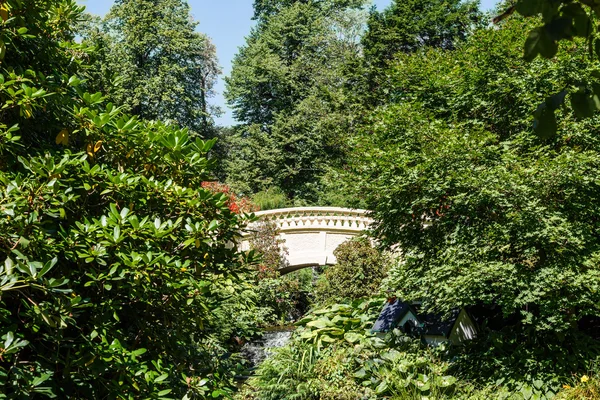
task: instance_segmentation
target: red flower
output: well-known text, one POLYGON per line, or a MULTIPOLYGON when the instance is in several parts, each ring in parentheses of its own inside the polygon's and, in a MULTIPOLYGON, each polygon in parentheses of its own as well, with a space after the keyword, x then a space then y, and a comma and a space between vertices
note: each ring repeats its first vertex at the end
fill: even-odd
POLYGON ((257 211, 259 210, 259 207, 251 202, 248 198, 245 197, 239 198, 232 192, 230 187, 224 184, 217 182, 208 182, 206 181, 201 183, 201 187, 214 193, 222 193, 228 195, 228 200, 226 201, 226 205, 230 211, 236 214, 257 211))

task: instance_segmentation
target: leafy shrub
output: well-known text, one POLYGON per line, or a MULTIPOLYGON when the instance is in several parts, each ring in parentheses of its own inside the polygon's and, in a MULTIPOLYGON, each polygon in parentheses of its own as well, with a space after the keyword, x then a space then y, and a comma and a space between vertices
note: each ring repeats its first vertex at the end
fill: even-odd
POLYGON ((337 259, 337 264, 327 268, 318 283, 315 292, 315 296, 318 303, 342 301, 346 299, 355 299, 372 296, 377 293, 382 280, 386 275, 391 259, 373 247, 368 239, 362 238, 354 238, 343 243, 333 252, 337 259))
POLYGON ((213 311, 214 323, 211 327, 216 337, 223 343, 229 343, 233 350, 237 350, 245 343, 260 335, 265 327, 279 324, 281 319, 276 309, 271 306, 271 302, 264 302, 263 297, 263 289, 258 286, 255 271, 243 274, 243 283, 235 286, 221 288, 220 294, 222 299, 213 311))
POLYGON ((531 334, 531 330, 524 329, 518 325, 513 325, 499 331, 481 331, 479 337, 454 356, 452 368, 453 373, 467 379, 476 380, 483 385, 497 384, 503 386, 507 391, 526 394, 530 392, 542 398, 554 396, 564 384, 570 383, 572 374, 577 371, 587 371, 592 361, 597 360, 600 355, 600 344, 586 335, 573 333, 567 336, 551 334, 545 335, 531 334))
POLYGON ((271 187, 253 195, 252 198, 253 202, 259 206, 261 210, 268 210, 288 207, 290 203, 285 193, 278 187, 271 187))
POLYGON ((272 223, 259 223, 249 240, 250 246, 257 256, 247 266, 247 271, 241 274, 242 281, 237 286, 221 285, 218 293, 222 300, 213 311, 214 325, 211 329, 221 342, 230 343, 234 349, 260 335, 265 328, 282 325, 300 317, 304 314, 310 301, 308 297, 312 287, 312 270, 302 270, 281 277, 278 270, 281 264, 285 263, 283 241, 279 240, 277 226, 272 223))
POLYGON ((353 376, 363 385, 370 385, 378 395, 391 395, 395 398, 410 399, 420 399, 424 396, 440 399, 457 397, 461 394, 457 392, 457 378, 447 374, 448 363, 435 358, 435 351, 426 348, 420 343, 407 340, 399 350, 393 348, 380 351, 378 355, 363 363, 361 368, 353 376))
POLYGON ((248 240, 251 249, 255 251, 261 256, 261 260, 258 265, 259 277, 274 277, 279 276, 279 270, 287 265, 287 249, 285 246, 285 240, 279 238, 279 230, 275 222, 269 221, 259 221, 255 226, 248 240))
POLYGON ((257 299, 257 305, 271 309, 271 315, 263 324, 270 325, 280 323, 289 318, 298 318, 304 313, 309 303, 308 294, 312 286, 311 271, 298 272, 281 276, 279 270, 287 265, 285 241, 279 238, 279 231, 276 224, 270 221, 262 221, 257 224, 249 239, 250 248, 256 252, 260 259, 256 266, 257 270, 255 288, 257 299))
POLYGON ((274 350, 274 354, 261 363, 254 377, 249 380, 245 389, 236 396, 236 400, 246 400, 315 399, 319 399, 316 384, 316 377, 315 364, 318 359, 315 348, 308 344, 293 346, 287 346, 274 350))
POLYGON ((351 376, 358 367, 358 358, 352 357, 348 349, 354 345, 366 340, 366 327, 372 324, 376 318, 383 299, 376 299, 371 301, 356 301, 352 304, 336 304, 330 307, 313 311, 296 323, 300 328, 295 332, 291 343, 287 346, 277 350, 259 366, 256 376, 249 381, 250 388, 239 395, 238 399, 345 399, 360 398, 371 391, 357 385, 351 376))
POLYGON ((227 346, 215 339, 213 312, 224 299, 223 293, 237 290, 249 259, 230 244, 237 242, 246 220, 228 207, 228 196, 201 188, 211 164, 206 155, 215 142, 190 137, 187 131, 158 122, 144 122, 105 101, 101 93, 88 93, 77 74, 85 61, 87 49, 75 43, 70 29, 82 12, 73 0, 3 1, 0 43, 7 48, 0 75, 0 246, 0 398, 29 398, 43 395, 64 398, 140 398, 221 396, 232 390, 235 360, 229 356, 227 346))
POLYGON ((376 220, 373 231, 383 245, 398 246, 405 256, 395 273, 395 286, 401 298, 423 301, 427 308, 445 312, 455 307, 484 303, 500 305, 505 315, 519 313, 523 324, 548 333, 573 330, 581 317, 599 314, 600 238, 596 233, 600 214, 597 206, 600 190, 595 178, 600 172, 600 119, 596 117, 581 121, 565 110, 556 111, 562 116, 556 137, 542 139, 532 132, 531 111, 537 107, 539 98, 547 98, 572 85, 575 78, 588 82, 593 67, 585 59, 586 46, 578 41, 562 48, 553 59, 526 63, 522 57, 522 39, 529 28, 527 22, 514 18, 498 27, 480 29, 454 51, 430 50, 409 55, 400 55, 390 73, 392 102, 374 111, 357 144, 357 170, 362 171, 358 188, 367 195, 376 220))
POLYGON ((356 300, 350 304, 334 304, 329 307, 313 310, 295 324, 300 327, 296 332, 299 338, 314 343, 319 349, 332 343, 345 342, 352 344, 356 343, 363 339, 367 330, 371 327, 379 314, 379 310, 384 302, 383 298, 375 298, 364 300, 356 300))
POLYGON ((499 332, 480 332, 480 338, 452 364, 454 374, 490 386, 499 385, 515 396, 551 397, 574 374, 580 374, 597 355, 598 344, 577 329, 582 318, 599 315, 599 237, 597 233, 599 186, 596 181, 600 165, 599 116, 583 120, 561 107, 556 113, 561 116, 557 136, 543 138, 533 134, 531 110, 536 108, 540 97, 548 98, 564 89, 588 91, 573 84, 577 79, 590 80, 591 65, 585 60, 585 47, 577 40, 562 48, 553 59, 527 63, 522 60, 522 38, 532 25, 517 17, 496 27, 480 29, 452 52, 429 50, 409 55, 400 54, 389 73, 391 101, 372 113, 356 146, 361 179, 357 187, 367 193, 376 221, 373 226, 380 243, 401 248, 405 257, 390 272, 389 285, 401 298, 422 301, 425 308, 446 312, 455 307, 483 304, 498 306, 505 316, 516 316, 516 322, 499 332))

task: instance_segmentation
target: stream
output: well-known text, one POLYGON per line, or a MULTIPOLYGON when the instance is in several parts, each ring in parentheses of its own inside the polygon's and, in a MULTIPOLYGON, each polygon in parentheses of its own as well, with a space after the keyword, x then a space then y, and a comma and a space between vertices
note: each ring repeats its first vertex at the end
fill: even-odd
POLYGON ((242 355, 248 360, 250 361, 253 367, 257 366, 268 357, 272 349, 284 346, 289 340, 293 332, 294 327, 289 327, 286 326, 282 327, 278 327, 267 329, 264 333, 261 338, 252 341, 244 345, 241 350, 242 355))

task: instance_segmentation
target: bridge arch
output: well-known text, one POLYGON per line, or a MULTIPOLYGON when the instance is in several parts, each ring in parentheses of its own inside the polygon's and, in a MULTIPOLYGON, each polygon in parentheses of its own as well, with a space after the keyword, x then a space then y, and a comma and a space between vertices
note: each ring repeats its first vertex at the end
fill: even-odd
POLYGON ((368 217, 367 210, 332 207, 297 207, 262 211, 255 213, 259 221, 250 224, 242 242, 242 249, 246 250, 250 247, 247 239, 253 228, 256 228, 261 221, 269 221, 275 223, 280 232, 280 238, 285 240, 284 246, 288 249, 287 265, 279 271, 284 274, 302 268, 323 265, 331 265, 337 263, 333 252, 339 245, 348 239, 359 235, 371 225, 372 219, 368 217))

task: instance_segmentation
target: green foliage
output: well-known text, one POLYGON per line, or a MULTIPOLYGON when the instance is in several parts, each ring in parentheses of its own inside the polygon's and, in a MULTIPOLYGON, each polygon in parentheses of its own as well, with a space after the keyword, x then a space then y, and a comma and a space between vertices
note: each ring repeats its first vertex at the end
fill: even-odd
POLYGON ((145 119, 168 121, 190 129, 193 133, 212 136, 212 117, 220 111, 209 104, 209 100, 214 94, 214 86, 221 71, 216 56, 216 50, 209 37, 195 31, 197 23, 192 20, 189 5, 183 0, 150 1, 146 0, 118 0, 101 22, 84 24, 81 33, 85 40, 98 48, 88 72, 90 84, 94 90, 104 91, 115 102, 124 106, 126 110, 145 119))
POLYGON ((220 287, 219 295, 221 300, 216 308, 212 310, 215 321, 211 328, 220 341, 230 343, 236 347, 259 336, 264 329, 287 324, 303 315, 308 307, 310 301, 309 294, 312 290, 312 270, 306 269, 281 276, 278 269, 285 264, 285 249, 283 240, 278 239, 278 229, 274 223, 261 222, 248 239, 250 246, 256 257, 248 266, 249 271, 242 275, 243 282, 235 286, 228 285, 220 287))
POLYGON ((356 299, 375 295, 378 291, 382 280, 386 275, 391 259, 373 247, 369 240, 364 238, 355 238, 347 241, 338 246, 334 252, 337 260, 336 264, 327 268, 317 284, 315 296, 318 303, 337 302, 349 299, 356 299))
POLYGON ((296 324, 301 326, 288 346, 278 350, 260 365, 255 377, 249 381, 250 388, 238 395, 239 399, 349 399, 361 398, 371 391, 353 382, 352 374, 358 369, 361 361, 360 350, 355 353, 351 350, 354 343, 362 342, 367 343, 365 328, 374 322, 383 299, 377 299, 370 301, 355 301, 352 305, 337 304, 325 309, 315 310, 296 324), (344 338, 345 333, 352 342, 348 341, 344 338))
POLYGON ((600 381, 598 377, 598 364, 592 366, 591 371, 587 374, 579 376, 573 377, 573 383, 563 385, 563 390, 559 392, 556 398, 558 400, 592 400, 600 397, 600 381))
POLYGON ((276 223, 271 221, 259 221, 255 226, 248 239, 249 243, 251 249, 256 251, 263 257, 259 266, 259 271, 266 276, 277 275, 279 269, 286 266, 286 258, 287 250, 285 247, 285 240, 279 238, 279 230, 276 223))
POLYGON ((199 188, 211 164, 206 155, 215 141, 191 140, 187 130, 157 122, 146 122, 126 114, 98 93, 87 93, 78 74, 88 56, 85 47, 74 43, 71 30, 82 11, 70 0, 36 1, 10 1, 2 3, 2 40, 6 45, 6 56, 0 66, 0 96, 2 120, 0 127, 0 298, 0 384, 3 398, 31 398, 40 395, 62 398, 114 398, 219 397, 232 391, 234 368, 226 347, 214 339, 214 311, 224 299, 222 293, 236 290, 249 259, 234 246, 246 221, 227 207, 227 197, 199 188))
POLYGON ((465 349, 454 356, 451 371, 464 379, 476 380, 485 385, 501 385, 507 392, 535 395, 541 398, 552 398, 561 388, 563 384, 572 382, 572 374, 588 371, 590 364, 600 356, 600 346, 598 342, 582 334, 558 335, 551 333, 542 335, 532 334, 533 330, 511 325, 499 331, 484 331, 480 337, 467 345, 465 349))
POLYGON ((256 335, 260 329, 285 324, 286 320, 298 318, 303 314, 309 303, 308 294, 312 288, 312 271, 308 270, 282 276, 278 270, 286 265, 286 254, 285 241, 278 238, 279 233, 276 223, 262 221, 255 224, 254 230, 248 238, 249 245, 253 253, 257 256, 249 266, 251 270, 245 276, 245 285, 238 291, 232 291, 229 297, 220 307, 219 318, 221 329, 216 329, 222 334, 224 339, 235 337, 248 339, 256 335))
POLYGON ((375 298, 366 300, 355 300, 350 304, 334 304, 329 307, 313 310, 295 324, 303 328, 297 330, 298 338, 314 343, 318 349, 328 346, 333 343, 346 342, 351 344, 355 344, 364 339, 365 331, 369 329, 377 317, 384 300, 380 298, 375 298))
POLYGON ((349 304, 338 304, 311 312, 297 324, 300 325, 289 345, 279 350, 259 366, 256 376, 249 381, 250 388, 238 395, 237 399, 329 399, 334 400, 363 398, 368 399, 387 398, 420 400, 424 397, 439 399, 482 399, 489 398, 474 389, 472 385, 460 381, 449 373, 450 363, 441 360, 444 348, 429 349, 419 342, 402 335, 399 331, 390 334, 384 339, 367 332, 377 317, 384 300, 379 298, 357 300, 349 304))
POLYGON ((279 324, 281 320, 277 312, 270 306, 276 301, 266 301, 262 281, 258 281, 254 273, 248 273, 243 276, 243 283, 235 286, 219 287, 218 295, 221 299, 212 311, 214 319, 210 327, 214 335, 221 344, 226 343, 234 350, 239 350, 240 345, 259 336, 264 328, 279 324))
POLYGON ((382 396, 391 395, 395 398, 410 399, 420 399, 424 396, 440 399, 448 399, 460 397, 460 392, 456 393, 458 378, 451 375, 446 375, 448 364, 435 359, 435 351, 424 349, 421 344, 405 340, 398 348, 387 349, 381 352, 376 359, 367 361, 354 375, 363 386, 367 384, 374 388, 375 393, 382 396))
POLYGON ((590 43, 590 56, 597 57, 592 53, 595 43, 597 34, 593 22, 593 15, 589 11, 599 12, 598 6, 593 3, 577 1, 520 0, 506 10, 503 14, 495 19, 499 21, 516 11, 524 17, 541 17, 541 25, 531 29, 524 46, 524 58, 529 61, 533 60, 538 54, 545 58, 552 58, 558 53, 558 43, 563 40, 571 40, 575 37, 581 37, 587 39, 590 43))
POLYGON ((238 400, 247 400, 310 399, 318 399, 314 379, 316 374, 315 369, 315 363, 317 359, 314 348, 308 344, 303 346, 286 347, 277 350, 273 356, 263 361, 259 367, 259 371, 246 388, 235 397, 238 400))
POLYGON ((577 123, 568 112, 561 123, 560 136, 548 141, 541 140, 530 132, 527 111, 536 102, 532 87, 541 93, 551 93, 568 83, 571 76, 579 75, 585 61, 569 52, 561 52, 557 61, 526 63, 520 59, 520 44, 517 39, 528 26, 521 21, 511 20, 501 28, 482 29, 455 52, 433 51, 399 58, 392 77, 398 102, 379 109, 373 116, 357 146, 357 169, 362 176, 359 189, 370 193, 370 203, 377 221, 375 231, 382 244, 401 248, 405 258, 394 271, 392 281, 400 297, 426 301, 424 305, 441 311, 481 302, 500 305, 506 316, 518 312, 523 323, 540 331, 568 331, 583 315, 598 315, 598 278, 597 201, 600 187, 595 179, 600 165, 600 150, 595 132, 598 128, 597 118, 577 123))
POLYGON ((434 0, 421 1, 417 0, 405 1, 394 0, 390 6, 381 12, 374 10, 370 14, 367 31, 362 38, 362 42, 365 49, 365 61, 375 67, 386 68, 388 62, 392 60, 397 53, 411 53, 423 48, 431 48, 454 49, 457 43, 466 39, 474 25, 480 21, 481 17, 477 2, 446 1, 434 0))
POLYGON ((240 124, 229 140, 231 157, 225 165, 228 183, 248 193, 256 193, 274 186, 281 188, 288 198, 313 203, 318 201, 324 187, 321 178, 332 163, 338 163, 346 149, 345 137, 352 123, 352 117, 346 111, 346 96, 343 85, 347 80, 343 72, 348 62, 361 54, 358 39, 364 19, 363 14, 348 7, 333 7, 340 2, 329 0, 324 2, 278 2, 274 15, 259 21, 234 59, 231 76, 226 79, 226 98, 240 124))
POLYGON ((450 1, 432 0, 420 0, 400 1, 394 0, 383 12, 372 9, 367 22, 367 31, 360 37, 364 55, 354 68, 355 85, 361 87, 357 92, 357 86, 348 89, 355 92, 354 101, 369 109, 387 102, 390 96, 389 67, 398 54, 412 53, 428 48, 454 49, 458 43, 465 40, 469 35, 483 20, 478 8, 478 2, 454 0, 450 1))
POLYGON ((280 188, 276 187, 271 187, 254 194, 252 197, 253 202, 259 206, 261 210, 269 210, 274 209, 285 208, 289 206, 289 202, 286 195, 280 188))
MULTIPOLYGON (((539 55, 544 58, 551 59, 558 54, 560 41, 574 41, 585 50, 590 61, 597 61, 600 57, 600 40, 595 21, 600 10, 599 5, 594 2, 582 1, 519 0, 513 3, 508 3, 503 13, 495 18, 495 22, 501 21, 516 12, 525 17, 530 17, 535 21, 537 26, 531 28, 523 47, 523 56, 525 60, 532 61, 539 55), (580 37, 584 40, 574 40, 580 37)), ((596 73, 591 76, 585 74, 573 83, 573 87, 562 90, 540 104, 535 112, 535 120, 534 128, 538 134, 544 137, 555 136, 557 129, 556 117, 555 113, 558 108, 566 103, 566 98, 570 99, 571 110, 580 118, 590 118, 600 107, 600 82, 596 73)))
MULTIPOLYGON (((548 345, 526 336, 518 336, 510 332, 489 336, 467 348, 442 345, 431 349, 421 341, 409 338, 396 329, 382 337, 369 332, 384 302, 384 298, 370 298, 314 310, 297 322, 299 326, 290 343, 262 363, 255 376, 249 380, 249 388, 238 395, 236 399, 278 399, 282 398, 329 399, 383 398, 420 400, 424 397, 436 399, 466 399, 473 400, 496 399, 551 399, 567 382, 574 385, 571 375, 563 375, 551 363, 569 365, 568 358, 576 358, 588 367, 589 352, 584 350, 591 342, 580 341, 580 353, 573 353, 555 348, 548 351, 554 358, 547 358, 546 365, 539 362, 539 353, 548 345)), ((595 388, 595 380, 581 382, 581 374, 576 377, 580 385, 571 391, 565 390, 564 395, 592 393, 595 388)))
MULTIPOLYGON (((69 96, 78 81, 77 77, 69 78, 78 71, 82 62, 80 58, 71 55, 86 52, 86 47, 70 42, 73 37, 73 23, 81 13, 81 8, 73 1, 61 2, 46 0, 23 3, 19 1, 5 1, 1 4, 0 59, 2 71, 0 77, 0 100, 2 104, 0 111, 0 150, 5 154, 17 147, 20 136, 24 135, 25 144, 38 143, 47 139, 46 134, 47 129, 58 132, 65 126, 59 123, 63 107, 70 102, 69 96)), ((6 168, 12 161, 5 156, 0 161, 0 168, 6 168)))
POLYGON ((261 279, 256 286, 258 298, 258 304, 268 308, 270 312, 263 326, 267 327, 277 325, 284 325, 291 320, 301 317, 308 307, 309 301, 308 295, 311 287, 304 284, 298 275, 287 275, 261 279))
POLYGON ((365 4, 363 0, 342 0, 324 1, 312 0, 308 1, 288 0, 254 0, 253 9, 254 7, 254 19, 256 20, 263 21, 277 14, 287 7, 289 7, 297 3, 309 3, 312 7, 316 7, 325 13, 334 13, 344 8, 351 7, 359 7, 365 4))
POLYGON ((386 71, 388 63, 398 51, 413 51, 428 46, 450 48, 465 37, 481 19, 475 3, 429 1, 397 2, 382 13, 372 11, 365 35, 364 28, 367 18, 362 1, 284 1, 256 0, 254 5, 257 24, 234 60, 232 74, 227 79, 226 97, 238 120, 242 122, 230 138, 230 160, 225 163, 225 173, 230 184, 245 193, 256 193, 274 186, 280 187, 294 205, 313 204, 343 206, 358 206, 362 203, 351 195, 351 184, 340 182, 339 171, 347 168, 348 143, 364 113, 364 107, 382 103, 388 96, 386 71))

